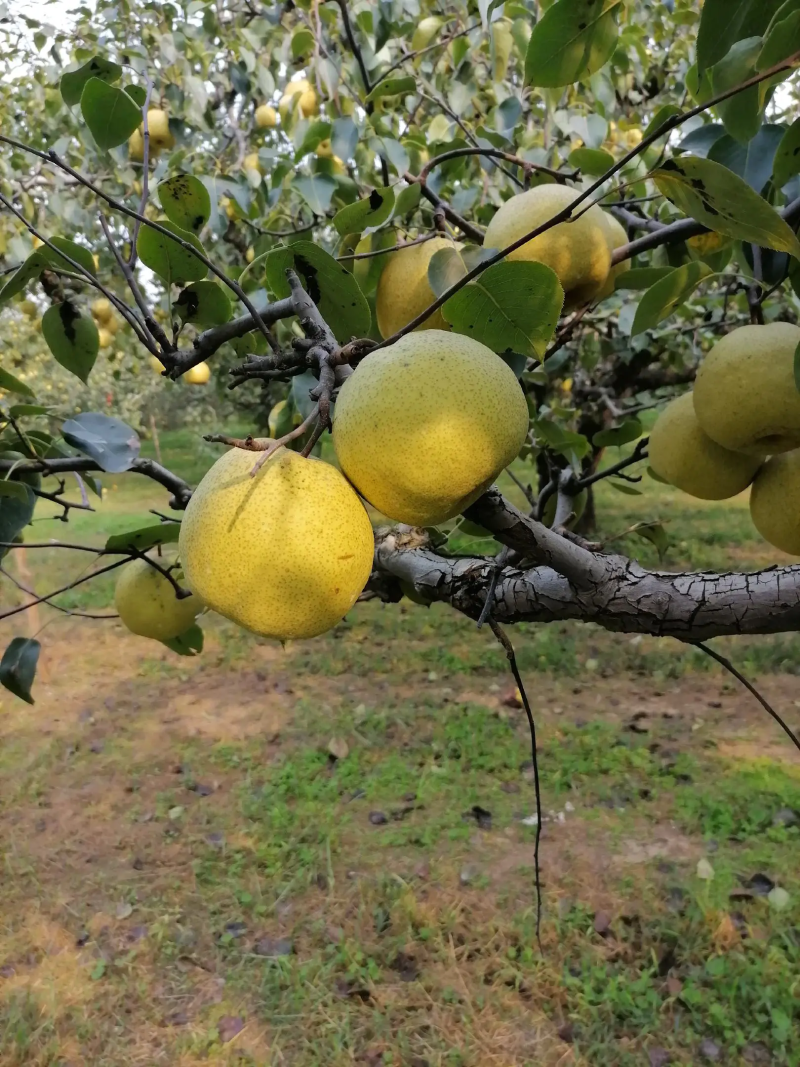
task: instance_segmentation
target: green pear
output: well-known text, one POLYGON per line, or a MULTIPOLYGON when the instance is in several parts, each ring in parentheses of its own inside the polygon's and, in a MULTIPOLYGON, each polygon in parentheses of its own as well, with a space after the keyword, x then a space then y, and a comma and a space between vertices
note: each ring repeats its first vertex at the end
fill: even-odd
POLYGON ((750 509, 753 522, 761 536, 772 545, 792 555, 800 555, 800 449, 771 457, 763 466, 753 482, 750 497, 750 509))

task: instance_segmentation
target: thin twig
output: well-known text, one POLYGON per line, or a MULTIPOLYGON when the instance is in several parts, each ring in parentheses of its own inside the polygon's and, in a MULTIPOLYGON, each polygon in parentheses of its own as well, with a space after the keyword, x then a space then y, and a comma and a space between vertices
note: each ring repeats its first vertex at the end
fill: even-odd
MULTIPOLYGON (((65 608, 59 605, 51 603, 49 606, 62 613, 69 616, 85 618, 93 620, 111 620, 119 618, 119 614, 93 614, 65 608)), ((19 590, 30 596, 36 596, 35 590, 29 588, 22 583, 0 565, 0 573, 10 581, 19 590)))
POLYGON ((542 892, 540 874, 539 854, 542 820, 542 810, 535 723, 530 705, 518 667, 513 646, 504 631, 495 621, 490 619, 489 624, 492 631, 505 652, 513 676, 521 696, 529 727, 531 743, 536 809, 537 816, 534 855, 535 886, 537 898, 536 903, 536 936, 539 949, 543 952, 541 938, 542 892))
POLYGON ((740 673, 729 660, 701 641, 688 642, 703 652, 722 666, 730 673, 751 693, 791 740, 795 747, 800 751, 800 740, 784 720, 766 700, 750 681, 740 673))
POLYGON ((125 558, 114 562, 100 569, 82 577, 50 593, 37 598, 29 603, 4 612, 0 614, 0 621, 21 613, 38 604, 50 601, 55 597, 107 572, 115 569, 128 562, 130 556, 126 553, 125 558))
POLYGON ((630 466, 647 458, 647 449, 649 442, 649 436, 638 441, 632 454, 628 457, 611 466, 579 480, 576 484, 579 492, 600 481, 617 474, 630 466))

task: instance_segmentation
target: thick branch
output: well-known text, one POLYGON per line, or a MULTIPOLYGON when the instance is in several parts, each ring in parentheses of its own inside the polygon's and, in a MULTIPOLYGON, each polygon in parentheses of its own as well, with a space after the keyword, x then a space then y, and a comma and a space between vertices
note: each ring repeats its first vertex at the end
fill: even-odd
MULTIPOLYGON (((187 370, 213 355, 223 344, 246 335, 258 328, 253 315, 247 314, 231 320, 225 324, 208 329, 196 337, 191 349, 182 349, 172 355, 169 370, 169 377, 175 379, 187 370)), ((294 302, 290 297, 270 303, 261 313, 261 320, 266 325, 272 325, 280 319, 289 317, 295 314, 294 302)))
MULTIPOLYGON (((101 472, 102 468, 89 457, 74 456, 49 459, 8 460, 0 458, 0 476, 13 469, 16 474, 23 471, 37 471, 47 475, 54 475, 69 472, 101 472)), ((150 478, 169 490, 173 494, 169 505, 177 510, 184 510, 192 494, 192 489, 188 484, 166 468, 152 460, 139 458, 131 465, 130 471, 150 478)))

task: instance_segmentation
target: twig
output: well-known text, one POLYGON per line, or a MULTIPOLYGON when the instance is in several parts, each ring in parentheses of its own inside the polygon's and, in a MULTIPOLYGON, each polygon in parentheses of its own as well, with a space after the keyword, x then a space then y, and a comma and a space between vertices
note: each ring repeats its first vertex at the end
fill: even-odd
POLYGON ((375 81, 372 87, 374 88, 388 77, 392 73, 405 63, 433 50, 440 48, 446 47, 453 41, 471 32, 472 30, 480 28, 481 23, 477 22, 455 33, 450 36, 419 50, 406 53, 385 70, 375 81))
POLYGON ((537 822, 534 853, 534 864, 536 897, 536 936, 539 949, 543 951, 541 937, 542 891, 540 876, 539 850, 541 837, 542 813, 541 796, 535 722, 530 705, 518 667, 513 646, 502 628, 494 621, 490 619, 489 624, 492 631, 505 652, 514 679, 521 696, 529 727, 531 744, 537 822))
POLYGON ((442 211, 448 220, 468 237, 479 244, 483 243, 484 233, 465 219, 431 189, 425 180, 406 171, 403 176, 405 180, 411 184, 418 184, 422 195, 433 205, 434 209, 442 211))
POLYGON ((130 259, 126 261, 120 252, 114 240, 104 214, 100 211, 99 215, 100 223, 110 249, 127 283, 133 297, 143 317, 146 327, 153 338, 160 346, 164 353, 173 352, 174 348, 161 326, 153 317, 135 276, 134 268, 131 264, 130 259))
POLYGON ((647 458, 647 449, 649 442, 649 436, 638 441, 632 454, 628 457, 611 466, 579 480, 576 484, 578 491, 582 490, 604 479, 617 474, 630 466, 647 458))
POLYGON ((477 623, 477 629, 480 630, 489 618, 493 607, 499 578, 511 554, 511 550, 507 546, 503 546, 495 559, 494 565, 482 610, 477 623))
POLYGON ((243 439, 231 437, 221 434, 214 434, 204 435, 203 439, 208 442, 222 444, 248 451, 262 453, 251 471, 251 476, 255 476, 264 463, 281 447, 302 436, 318 415, 320 406, 316 405, 302 423, 278 439, 248 437, 243 439))
POLYGON ((426 180, 429 174, 434 168, 451 159, 474 155, 481 155, 491 158, 502 159, 527 171, 536 171, 547 174, 559 182, 576 179, 580 171, 576 170, 566 173, 545 165, 529 162, 513 154, 495 148, 473 147, 469 146, 449 150, 435 157, 424 166, 419 175, 419 180, 426 180))
MULTIPOLYGON (((79 617, 94 620, 108 620, 120 618, 118 614, 93 614, 65 608, 59 605, 50 603, 50 606, 56 610, 69 616, 79 617)), ((10 581, 16 588, 30 596, 36 596, 35 590, 29 588, 19 581, 0 565, 0 573, 10 581)))
POLYGON ((88 575, 83 576, 51 593, 38 597, 27 604, 9 610, 0 614, 0 621, 21 613, 31 607, 51 600, 55 597, 76 587, 92 579, 117 568, 128 562, 130 556, 126 553, 125 558, 116 561, 88 575))
POLYGON ((749 680, 742 675, 729 660, 704 643, 693 640, 690 644, 699 649, 717 662, 733 676, 751 693, 791 740, 795 747, 800 751, 800 740, 784 720, 767 701, 749 680))
MULTIPOLYGON (((146 71, 142 73, 146 81, 146 97, 142 107, 143 123, 143 156, 142 189, 139 210, 140 215, 144 216, 149 194, 150 133, 149 129, 148 116, 153 87, 153 83, 146 71)), ((120 263, 126 278, 133 275, 138 253, 137 248, 138 239, 141 223, 138 218, 134 223, 133 231, 131 235, 131 249, 127 262, 124 266, 120 263)), ((142 309, 146 323, 148 316, 144 309, 142 309)))
POLYGON ((438 232, 431 232, 411 241, 386 248, 368 252, 338 256, 336 258, 339 262, 368 259, 398 251, 424 243, 438 236, 438 232))
POLYGON ((346 0, 333 0, 340 8, 346 38, 358 65, 367 96, 373 87, 360 49, 355 39, 349 17, 346 0))

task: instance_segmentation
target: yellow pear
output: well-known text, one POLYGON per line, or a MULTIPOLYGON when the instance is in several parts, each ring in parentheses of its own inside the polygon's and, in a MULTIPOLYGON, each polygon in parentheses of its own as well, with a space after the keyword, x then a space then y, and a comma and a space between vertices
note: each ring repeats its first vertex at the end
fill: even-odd
POLYGON ((225 196, 220 199, 220 208, 225 211, 226 217, 230 220, 235 219, 236 215, 235 203, 225 196))
POLYGON ((344 175, 346 172, 346 167, 344 161, 339 157, 334 155, 332 158, 333 168, 333 174, 338 175, 344 175))
POLYGON ((330 138, 325 138, 318 143, 316 150, 315 149, 317 157, 325 159, 333 159, 334 155, 330 138))
POLYGON ((412 37, 411 45, 411 49, 416 52, 425 48, 431 43, 443 24, 443 19, 435 14, 421 19, 417 24, 412 37))
POLYGON ((268 104, 262 104, 255 110, 255 117, 256 125, 260 128, 274 128, 277 123, 277 114, 274 108, 268 104))
POLYGON ((387 348, 368 355, 345 382, 335 407, 333 441, 342 470, 363 496, 377 509, 394 520, 420 526, 434 525, 455 516, 476 499, 519 453, 527 433, 529 415, 525 397, 511 368, 487 347, 466 336, 435 330, 409 334, 387 348))
POLYGON ((98 340, 100 348, 107 348, 113 343, 113 336, 107 328, 101 327, 98 332, 98 340))
POLYGON ((244 157, 244 161, 243 161, 245 169, 258 171, 261 174, 261 165, 259 159, 258 153, 250 153, 244 157))
POLYGON ((316 91, 307 79, 301 79, 296 81, 289 82, 279 103, 279 110, 284 121, 294 110, 297 105, 302 116, 307 117, 318 114, 319 108, 319 103, 316 91))
MULTIPOLYGON (((627 232, 621 223, 610 213, 602 212, 609 250, 612 254, 616 249, 629 243, 627 232)), ((627 259, 611 267, 605 283, 593 299, 598 300, 604 299, 614 291, 616 279, 631 268, 631 259, 627 259)))
POLYGON ((129 159, 133 162, 142 163, 144 159, 144 141, 141 129, 137 127, 128 139, 128 147, 129 159))
POLYGON ((249 246, 246 251, 245 256, 246 262, 249 264, 253 262, 255 258, 255 251, 253 246, 249 246))
POLYGON ((34 319, 38 317, 38 308, 36 304, 33 300, 27 299, 21 302, 19 306, 23 314, 29 319, 34 319))
POLYGON ((160 109, 149 109, 147 113, 148 129, 151 147, 158 151, 163 148, 174 148, 175 140, 169 128, 169 119, 167 113, 160 109))
POLYGON ((351 609, 371 574, 374 545, 371 523, 361 502, 338 470, 329 464, 280 447, 252 477, 258 454, 234 448, 220 458, 201 481, 189 504, 181 526, 180 551, 188 582, 211 608, 253 632, 285 641, 316 636, 333 627, 351 609))
POLYGON ((669 403, 659 416, 651 433, 648 447, 650 467, 663 479, 691 496, 708 500, 721 500, 737 495, 751 483, 762 461, 759 457, 729 450, 716 443, 703 432, 696 418, 692 394, 688 392, 669 403))
MULTIPOLYGON (((428 265, 434 254, 441 249, 455 247, 452 241, 445 237, 436 237, 426 242, 391 253, 379 279, 376 296, 376 312, 378 327, 383 338, 388 338, 412 320, 434 301, 435 297, 428 281, 428 265)), ((450 328, 439 309, 431 315, 418 329, 428 330, 433 329, 446 330, 450 328)))
POLYGON ((151 355, 149 359, 150 364, 153 370, 159 374, 163 374, 165 367, 163 363, 154 355, 151 355))
POLYGON ((784 322, 777 322, 765 325, 746 325, 734 330, 718 341, 706 356, 697 374, 694 392, 694 406, 699 423, 708 436, 726 448, 762 456, 789 451, 800 446, 800 395, 794 381, 794 357, 800 338, 800 327, 784 322))
POLYGON ((800 555, 800 450, 794 450, 769 458, 758 473, 752 485, 750 497, 750 509, 753 522, 761 536, 772 545, 792 555, 800 555))
POLYGON ((92 316, 103 325, 112 318, 113 312, 113 308, 111 302, 104 296, 93 301, 90 308, 92 316))
MULTIPOLYGON (((562 222, 529 241, 508 256, 509 260, 537 261, 549 266, 558 276, 565 293, 565 307, 574 307, 594 298, 606 283, 611 265, 606 226, 602 210, 595 204, 587 210, 583 202, 576 210, 580 217, 573 222, 562 222)), ((572 204, 579 194, 576 190, 562 185, 545 184, 516 195, 503 204, 489 223, 483 245, 488 248, 503 249, 550 220, 554 216, 572 204)))
POLYGON ((188 384, 195 385, 204 385, 210 380, 210 368, 207 362, 202 361, 183 374, 183 378, 188 384))
POLYGON ((179 599, 172 584, 158 571, 145 560, 137 559, 125 565, 116 584, 115 605, 123 624, 134 634, 162 641, 170 640, 186 632, 194 623, 197 616, 203 609, 202 601, 195 594, 179 599))

